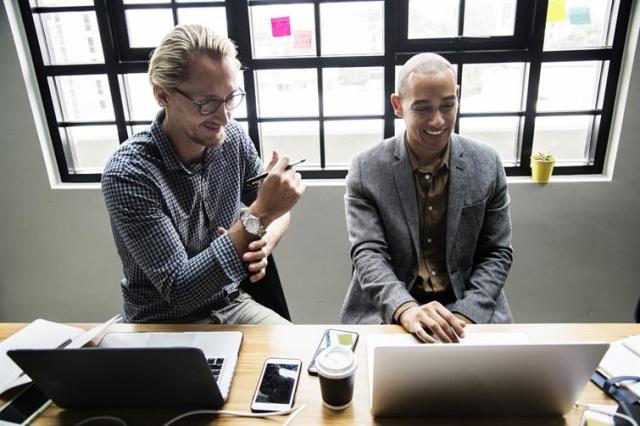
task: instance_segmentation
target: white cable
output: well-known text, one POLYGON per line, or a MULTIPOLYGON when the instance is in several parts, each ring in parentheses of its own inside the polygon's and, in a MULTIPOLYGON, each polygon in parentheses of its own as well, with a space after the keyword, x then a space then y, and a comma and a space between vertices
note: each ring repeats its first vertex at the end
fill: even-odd
POLYGON ((222 414, 239 417, 247 417, 260 418, 287 415, 294 412, 293 417, 289 419, 289 423, 306 405, 304 404, 294 409, 294 407, 283 411, 259 413, 235 411, 229 410, 196 410, 185 413, 175 417, 162 425, 165 426, 169 426, 182 419, 191 416, 201 414, 222 414))
POLYGON ((284 426, 289 426, 301 411, 303 411, 306 406, 305 404, 302 404, 292 413, 291 414, 287 420, 283 425, 284 426))
POLYGON ((594 407, 590 404, 580 403, 582 402, 576 402, 575 405, 581 407, 585 408, 587 410, 606 415, 614 417, 618 417, 627 421, 633 426, 639 426, 635 420, 629 416, 621 413, 614 412, 610 412, 594 407))
POLYGON ((111 420, 116 422, 121 425, 126 426, 128 426, 126 422, 122 419, 118 417, 112 416, 108 416, 104 415, 106 416, 96 416, 85 419, 75 424, 75 426, 81 426, 96 420, 111 420))

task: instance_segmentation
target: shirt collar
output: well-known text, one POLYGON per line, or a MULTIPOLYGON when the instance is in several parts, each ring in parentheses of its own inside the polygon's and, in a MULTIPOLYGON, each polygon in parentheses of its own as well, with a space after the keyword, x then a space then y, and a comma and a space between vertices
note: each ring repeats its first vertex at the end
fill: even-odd
POLYGON ((405 136, 405 146, 408 153, 413 171, 425 174, 428 173, 437 173, 443 166, 447 171, 449 168, 450 155, 451 137, 440 160, 436 166, 432 168, 423 166, 420 166, 414 154, 410 148, 407 141, 405 136))
POLYGON ((188 165, 183 164, 174 147, 163 128, 162 124, 165 118, 165 110, 159 111, 151 125, 151 133, 160 153, 163 163, 168 170, 181 170, 191 175, 199 172, 203 167, 207 167, 213 159, 218 147, 210 147, 205 149, 205 154, 202 163, 197 163, 192 165, 188 165))

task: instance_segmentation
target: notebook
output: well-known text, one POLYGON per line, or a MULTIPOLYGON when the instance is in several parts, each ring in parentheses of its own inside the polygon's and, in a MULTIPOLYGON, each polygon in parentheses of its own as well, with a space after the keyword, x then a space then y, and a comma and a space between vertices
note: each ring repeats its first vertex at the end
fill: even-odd
POLYGON ((9 357, 29 375, 37 386, 59 406, 65 408, 170 408, 220 408, 227 399, 242 340, 242 332, 187 332, 183 333, 107 333, 97 348, 65 349, 21 349, 8 351, 9 357))
POLYGON ((518 416, 548 416, 561 415, 569 411, 583 390, 609 345, 605 342, 519 343, 428 344, 408 343, 397 344, 379 341, 374 338, 369 341, 369 380, 371 404, 371 411, 374 416, 423 416, 427 417, 450 416, 454 417, 487 416, 495 417, 518 416))

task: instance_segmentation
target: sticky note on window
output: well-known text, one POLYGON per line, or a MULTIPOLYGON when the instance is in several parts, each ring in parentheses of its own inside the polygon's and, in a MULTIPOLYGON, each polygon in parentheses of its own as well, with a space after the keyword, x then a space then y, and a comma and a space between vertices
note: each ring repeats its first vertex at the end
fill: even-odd
POLYGON ((294 36, 293 47, 299 49, 310 49, 312 46, 312 32, 309 30, 305 30, 303 31, 295 31, 294 36))
POLYGON ((547 22, 553 22, 564 21, 566 18, 566 7, 565 0, 549 0, 547 14, 547 22))
POLYGON ((290 19, 287 15, 287 17, 283 17, 271 18, 271 22, 272 36, 275 37, 283 37, 291 35, 291 30, 290 19))
POLYGON ((573 25, 591 25, 590 13, 590 9, 587 7, 582 7, 578 8, 568 8, 569 22, 573 25))

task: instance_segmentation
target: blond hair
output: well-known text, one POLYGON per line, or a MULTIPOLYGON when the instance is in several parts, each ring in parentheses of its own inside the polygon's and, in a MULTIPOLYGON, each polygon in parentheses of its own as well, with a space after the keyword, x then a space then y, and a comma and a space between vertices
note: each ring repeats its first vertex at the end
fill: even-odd
POLYGON ((441 56, 433 53, 421 53, 410 58, 401 68, 397 78, 395 90, 396 94, 401 97, 405 94, 409 76, 413 73, 416 73, 422 75, 428 75, 437 74, 443 71, 451 70, 454 80, 458 79, 456 69, 448 60, 441 56))
POLYGON ((231 59, 235 66, 240 70, 240 62, 236 59, 237 51, 233 42, 226 37, 217 34, 209 28, 198 24, 191 24, 187 25, 178 25, 164 37, 159 46, 152 53, 149 64, 148 77, 153 87, 158 86, 166 90, 175 89, 186 77, 188 67, 194 59, 200 56, 205 56, 215 60, 231 59))

